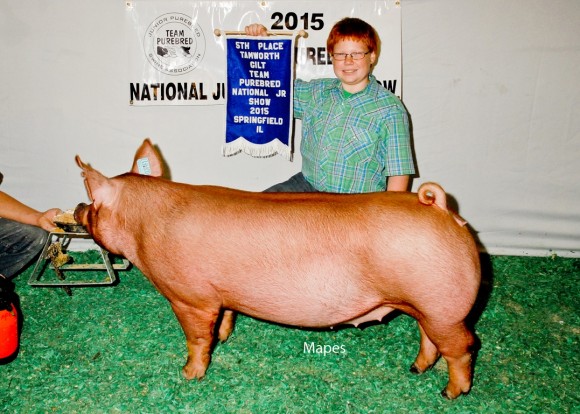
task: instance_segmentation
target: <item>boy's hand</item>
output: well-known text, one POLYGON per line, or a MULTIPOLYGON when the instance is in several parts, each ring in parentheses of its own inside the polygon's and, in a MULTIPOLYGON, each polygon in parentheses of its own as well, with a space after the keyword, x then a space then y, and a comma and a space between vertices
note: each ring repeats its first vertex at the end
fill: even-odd
POLYGON ((246 35, 253 36, 267 36, 267 29, 264 25, 257 23, 253 24, 252 24, 245 27, 245 31, 246 35))

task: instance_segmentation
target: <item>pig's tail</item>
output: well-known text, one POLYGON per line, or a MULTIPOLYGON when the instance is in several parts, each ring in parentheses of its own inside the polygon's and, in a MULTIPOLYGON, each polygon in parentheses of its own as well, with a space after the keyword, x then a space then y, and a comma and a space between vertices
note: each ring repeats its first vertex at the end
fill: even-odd
POLYGON ((446 198, 446 194, 442 187, 438 184, 433 182, 426 182, 421 185, 418 190, 418 197, 420 202, 425 205, 436 205, 443 210, 447 210, 446 198))

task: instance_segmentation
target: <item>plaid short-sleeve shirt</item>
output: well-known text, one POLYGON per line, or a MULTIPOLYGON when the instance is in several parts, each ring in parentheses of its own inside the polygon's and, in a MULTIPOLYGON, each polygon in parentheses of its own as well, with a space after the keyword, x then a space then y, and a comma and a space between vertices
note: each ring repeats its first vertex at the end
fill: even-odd
POLYGON ((308 181, 320 191, 340 193, 360 193, 382 191, 386 190, 386 177, 397 175, 409 175, 415 172, 411 149, 408 117, 405 108, 397 97, 378 83, 371 74, 369 84, 364 90, 348 97, 344 96, 340 80, 336 79, 318 79, 308 82, 296 80, 294 90, 294 116, 302 120, 302 132, 301 153, 303 158, 302 172, 308 181))

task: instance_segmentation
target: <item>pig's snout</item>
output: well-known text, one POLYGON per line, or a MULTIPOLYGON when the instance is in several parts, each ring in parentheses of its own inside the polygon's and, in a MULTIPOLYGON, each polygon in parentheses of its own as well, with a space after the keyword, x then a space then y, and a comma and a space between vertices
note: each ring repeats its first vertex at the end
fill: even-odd
POLYGON ((77 223, 82 224, 85 228, 88 223, 87 217, 88 215, 88 211, 90 206, 84 203, 79 203, 76 207, 74 211, 74 218, 77 223))

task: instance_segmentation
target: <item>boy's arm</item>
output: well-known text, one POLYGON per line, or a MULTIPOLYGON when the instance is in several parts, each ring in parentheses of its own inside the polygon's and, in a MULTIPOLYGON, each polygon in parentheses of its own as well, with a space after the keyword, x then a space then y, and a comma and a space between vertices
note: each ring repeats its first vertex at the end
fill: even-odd
POLYGON ((388 177, 387 186, 387 191, 408 191, 409 180, 409 176, 407 175, 402 175, 400 176, 392 176, 388 177))

